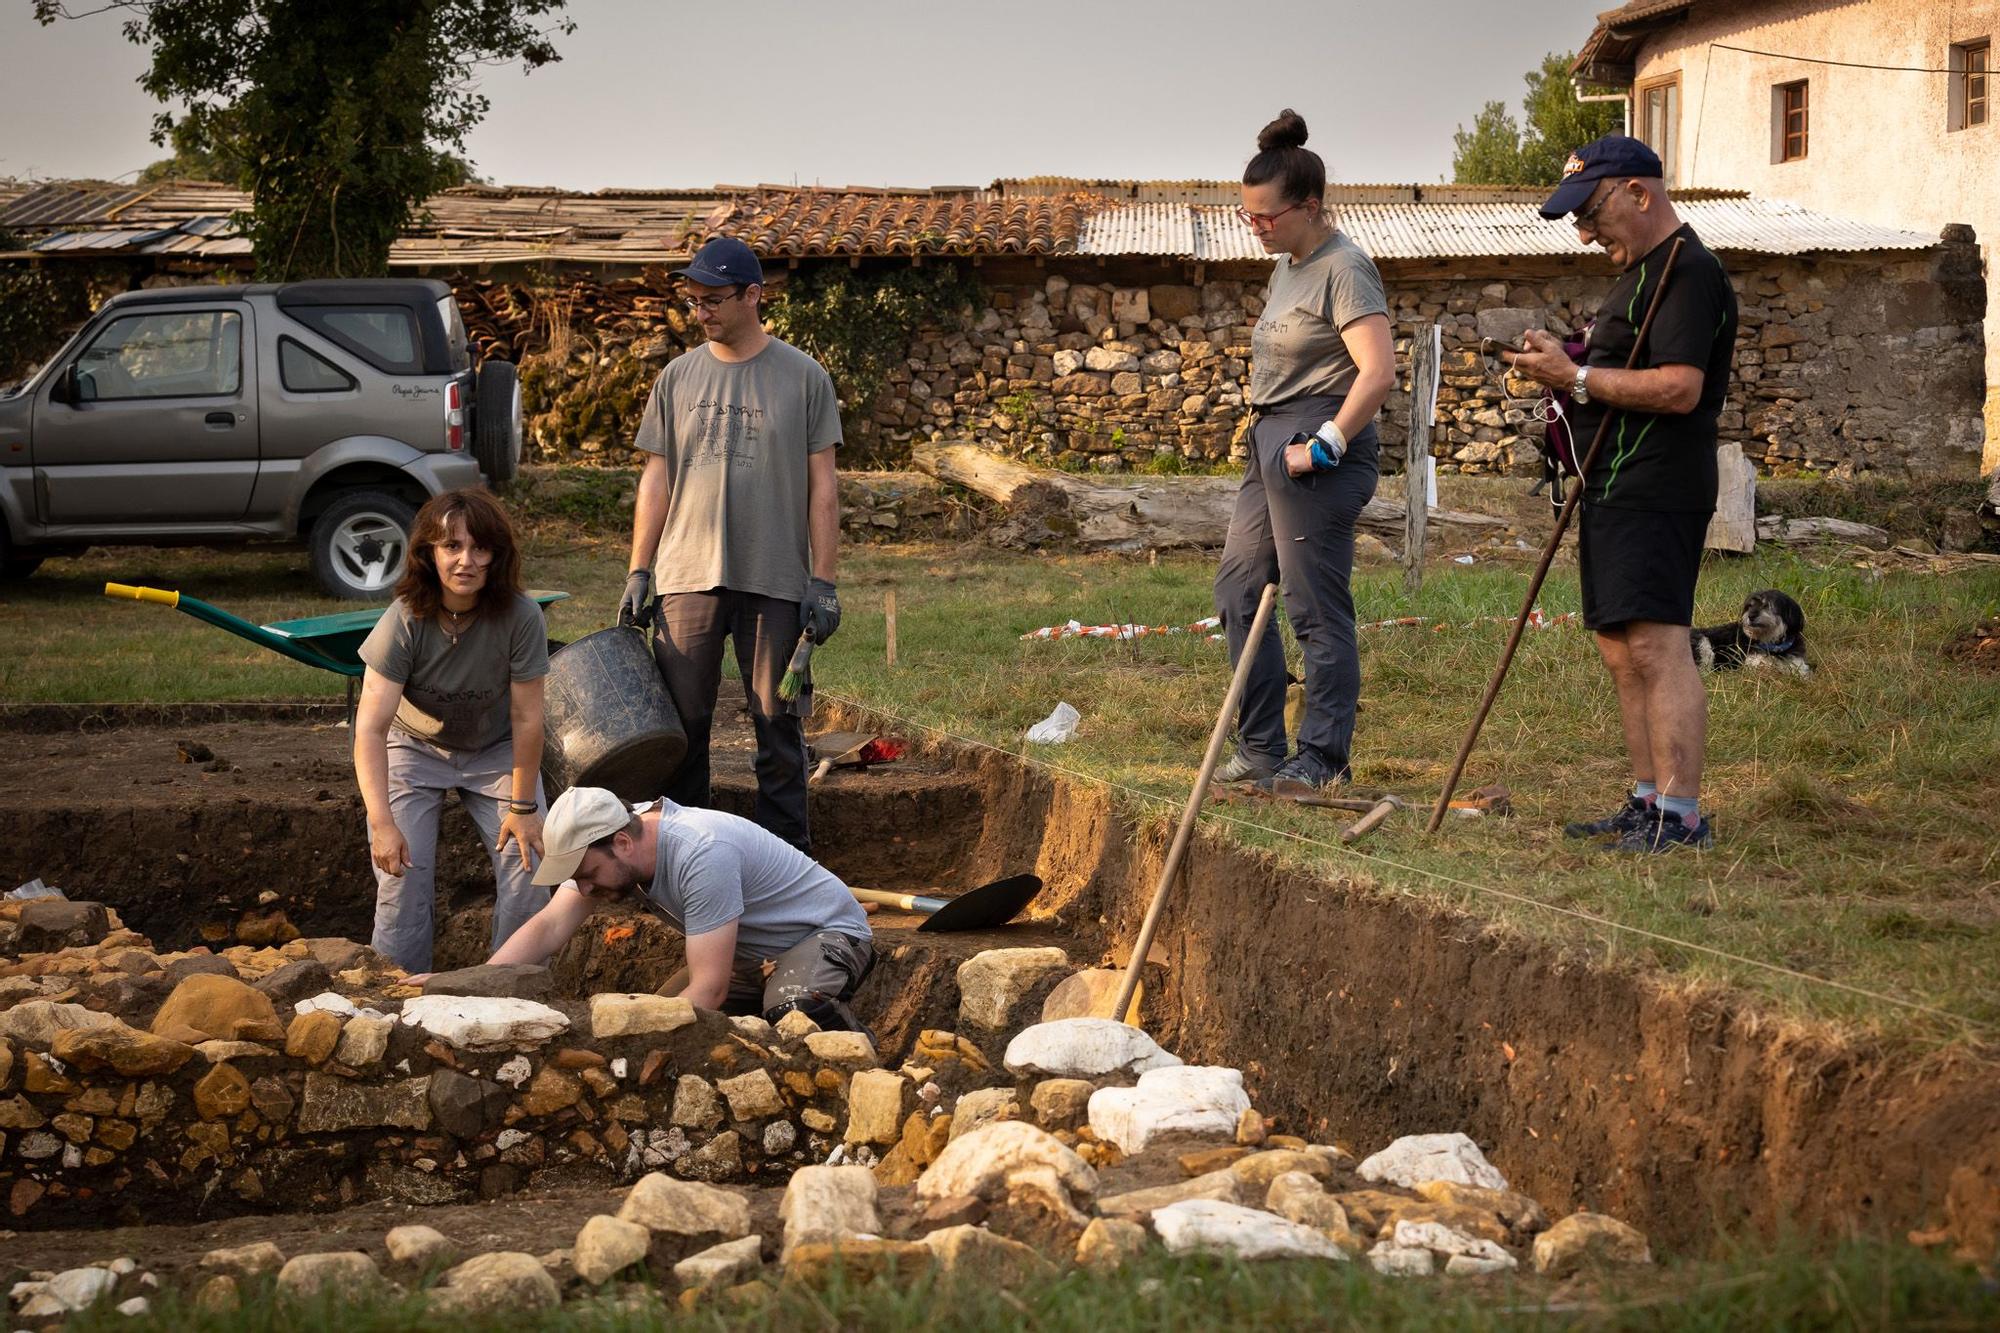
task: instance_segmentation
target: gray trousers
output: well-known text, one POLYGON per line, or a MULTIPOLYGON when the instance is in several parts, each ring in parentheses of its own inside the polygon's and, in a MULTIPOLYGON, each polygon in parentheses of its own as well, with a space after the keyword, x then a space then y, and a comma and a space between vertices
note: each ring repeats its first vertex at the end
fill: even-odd
MULTIPOLYGON (((773 1022, 794 1009, 803 1011, 824 1029, 863 1030, 847 1004, 876 961, 873 940, 830 930, 815 932, 777 957, 767 978, 762 961, 740 964, 733 972, 723 1011, 733 1015, 759 1015, 773 1022)), ((661 994, 676 994, 686 987, 689 973, 683 967, 660 988, 661 994)))
POLYGON ((806 749, 801 718, 811 712, 809 689, 789 704, 779 698, 778 687, 801 632, 800 603, 719 588, 708 592, 666 594, 660 598, 654 641, 655 657, 687 737, 686 755, 664 794, 678 804, 711 808, 710 743, 725 644, 732 642, 751 712, 757 747, 755 761, 758 791, 753 818, 761 827, 810 855, 806 777, 806 749))
MULTIPOLYGON (((407 844, 411 865, 400 875, 390 875, 375 867, 377 890, 372 948, 409 972, 430 971, 432 964, 438 823, 446 794, 454 790, 479 831, 495 871, 496 895, 491 942, 495 950, 548 902, 551 890, 531 884, 532 871, 521 869, 517 845, 510 843, 504 854, 494 851, 503 818, 502 804, 511 800, 512 742, 508 737, 481 751, 451 751, 392 729, 387 742, 388 778, 391 815, 407 844)), ((543 804, 538 779, 537 804, 543 804)))
POLYGON ((1247 649, 1254 654, 1238 717, 1239 750, 1269 767, 1286 759, 1287 743, 1284 712, 1287 678, 1281 631, 1273 620, 1258 645, 1247 645, 1248 634, 1264 585, 1276 581, 1305 660, 1306 714, 1296 743, 1299 753, 1316 758, 1332 775, 1347 775, 1361 680, 1354 607, 1350 589, 1356 519, 1375 491, 1379 472, 1379 437, 1372 424, 1353 439, 1341 464, 1331 471, 1291 477, 1283 464, 1284 447, 1299 431, 1310 432, 1337 413, 1342 397, 1300 398, 1260 415, 1250 433, 1251 448, 1214 586, 1214 606, 1222 621, 1233 666, 1247 649))

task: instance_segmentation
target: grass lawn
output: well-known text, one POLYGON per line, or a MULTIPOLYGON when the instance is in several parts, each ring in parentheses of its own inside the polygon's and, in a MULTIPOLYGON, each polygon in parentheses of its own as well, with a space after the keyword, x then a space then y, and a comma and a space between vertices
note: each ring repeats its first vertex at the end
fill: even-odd
MULTIPOLYGON (((1567 626, 1529 633, 1460 788, 1502 781, 1514 792, 1514 819, 1453 820, 1431 839, 1417 810, 1397 817, 1352 850, 1337 846, 1341 814, 1259 804, 1212 807, 1243 841, 1379 889, 1451 905, 1596 956, 1654 964, 1696 983, 1738 984, 1776 999, 1784 1012, 1937 1040, 1992 1040, 2000 1025, 2000 841, 1993 836, 1993 775, 2000 770, 2000 674, 1972 672, 1944 652, 1951 640, 2000 605, 2000 572, 1990 566, 1951 575, 1867 567, 1834 550, 1717 561, 1703 573, 1698 614, 1705 624, 1729 620, 1748 591, 1777 585, 1805 606, 1818 671, 1809 681, 1750 672, 1711 677, 1709 759, 1704 798, 1719 837, 1714 853, 1643 862, 1590 855, 1560 836, 1560 823, 1618 801, 1625 773, 1613 696, 1586 632, 1567 626)), ((1213 557, 1120 558, 1005 554, 972 544, 849 547, 842 566, 843 631, 815 660, 821 690, 949 735, 1016 751, 1116 786, 1166 820, 1184 801, 1229 676, 1223 648, 1194 635, 1027 643, 1022 633, 1068 620, 1184 625, 1208 613, 1213 557), (1078 738, 1062 747, 1025 747, 1022 733, 1062 699, 1084 714, 1078 738), (899 663, 884 665, 884 594, 893 587, 899 606, 899 663)), ((343 609, 314 593, 303 553, 135 550, 57 561, 0 594, 0 701, 338 699, 344 685, 167 609, 102 599, 105 579, 178 588, 258 621, 343 609)), ((1364 687, 1355 758, 1357 786, 1433 800, 1507 631, 1528 576, 1528 556, 1482 548, 1475 565, 1435 564, 1414 598, 1387 564, 1359 570, 1356 591, 1363 621, 1417 615, 1454 626, 1363 631, 1364 687)), ((577 594, 551 610, 551 632, 566 639, 610 622, 622 583, 625 517, 611 484, 572 494, 564 510, 539 509, 530 524, 529 582, 577 594)), ((1551 615, 1576 609, 1575 571, 1559 563, 1541 601, 1551 615)))

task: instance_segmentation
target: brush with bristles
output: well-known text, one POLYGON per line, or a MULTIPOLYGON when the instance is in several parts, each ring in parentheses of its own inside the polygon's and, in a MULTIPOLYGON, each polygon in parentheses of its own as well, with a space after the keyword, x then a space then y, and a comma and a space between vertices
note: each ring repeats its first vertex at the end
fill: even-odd
POLYGON ((797 699, 805 686, 810 661, 815 645, 811 635, 803 633, 778 687, 778 694, 781 700, 788 702, 797 699))

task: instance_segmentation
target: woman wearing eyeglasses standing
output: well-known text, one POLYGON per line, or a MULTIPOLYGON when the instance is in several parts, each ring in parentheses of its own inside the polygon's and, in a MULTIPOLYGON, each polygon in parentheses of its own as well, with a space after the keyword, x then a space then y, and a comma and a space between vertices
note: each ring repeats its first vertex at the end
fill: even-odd
POLYGON ((1356 519, 1377 488, 1380 443, 1374 421, 1396 379, 1384 285, 1372 260, 1337 225, 1325 206, 1326 174, 1321 156, 1305 148, 1308 127, 1290 108, 1262 131, 1242 179, 1242 217, 1277 261, 1252 338, 1249 455, 1214 588, 1233 663, 1247 650, 1255 655, 1238 716, 1238 751, 1216 775, 1218 782, 1251 783, 1274 795, 1324 791, 1347 781, 1360 678, 1351 577, 1356 519), (1287 759, 1285 699, 1287 680, 1280 630, 1272 623, 1258 645, 1245 642, 1265 583, 1282 586, 1285 606, 1304 654, 1306 709, 1294 753, 1287 759))

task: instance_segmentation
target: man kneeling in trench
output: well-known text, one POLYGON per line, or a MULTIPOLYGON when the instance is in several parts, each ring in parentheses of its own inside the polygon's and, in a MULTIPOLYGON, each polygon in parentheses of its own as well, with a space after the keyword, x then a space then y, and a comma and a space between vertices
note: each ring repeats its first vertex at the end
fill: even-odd
POLYGON ((848 1004, 875 961, 872 934, 865 913, 842 880, 797 849, 748 820, 723 812, 677 805, 666 799, 631 807, 607 789, 582 787, 568 790, 553 803, 543 829, 543 855, 533 882, 558 887, 547 904, 491 956, 490 963, 546 963, 569 941, 596 906, 639 888, 651 908, 685 937, 687 966, 661 989, 703 1008, 776 1021, 789 1011, 802 1011, 822 1028, 864 1031, 848 1004))

